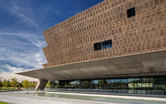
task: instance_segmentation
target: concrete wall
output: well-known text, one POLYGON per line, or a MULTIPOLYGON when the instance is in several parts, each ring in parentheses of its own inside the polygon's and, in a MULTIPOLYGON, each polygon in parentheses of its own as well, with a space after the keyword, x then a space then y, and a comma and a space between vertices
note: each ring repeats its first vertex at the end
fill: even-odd
POLYGON ((38 84, 36 86, 35 90, 44 90, 44 87, 45 89, 47 82, 48 84, 48 80, 39 79, 38 84))

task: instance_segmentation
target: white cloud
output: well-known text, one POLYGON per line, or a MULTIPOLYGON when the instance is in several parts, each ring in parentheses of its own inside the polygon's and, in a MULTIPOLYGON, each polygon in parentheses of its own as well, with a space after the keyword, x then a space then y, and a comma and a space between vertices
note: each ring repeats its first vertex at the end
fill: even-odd
POLYGON ((33 43, 31 44, 33 44, 38 47, 40 48, 44 48, 42 47, 46 45, 45 41, 37 40, 27 39, 33 43))
MULTIPOLYGON (((3 60, 5 59, 5 61, 11 61, 9 62, 15 65, 13 66, 6 64, 2 66, 0 66, 1 67, 6 68, 4 69, 8 69, 8 71, 4 71, 2 70, 0 74, 0 76, 4 77, 5 79, 9 79, 15 77, 19 80, 22 81, 20 80, 24 80, 26 79, 32 81, 34 80, 33 78, 23 77, 25 76, 16 75, 15 73, 27 71, 37 69, 42 68, 42 64, 45 63, 45 57, 40 53, 42 52, 40 52, 36 53, 27 55, 29 54, 22 54, 21 57, 17 56, 16 56, 13 54, 11 54, 11 56, 7 58, 3 58, 1 59, 3 60), (33 67, 31 68, 25 68, 24 66, 33 67), (13 67, 16 66, 18 67, 13 67)), ((36 78, 35 80, 36 81, 36 78)))
POLYGON ((31 81, 38 81, 38 79, 27 77, 15 74, 14 73, 25 71, 28 71, 29 69, 20 68, 16 67, 13 67, 7 64, 4 66, 10 70, 10 72, 4 72, 0 73, 0 75, 3 79, 10 80, 12 78, 17 78, 18 81, 28 80, 31 81))
MULTIPOLYGON (((0 44, 0 61, 3 61, 11 63, 14 66, 9 65, 5 65, 5 66, 0 65, 0 69, 1 71, 0 76, 2 76, 8 79, 12 77, 18 77, 18 79, 25 79, 28 77, 23 78, 18 75, 17 75, 13 73, 24 71, 36 69, 42 68, 42 64, 46 63, 46 60, 43 52, 42 49, 45 45, 46 44, 44 40, 40 39, 42 37, 37 36, 36 34, 18 33, 8 33, 0 32, 0 37, 4 35, 6 38, 6 36, 9 38, 14 36, 23 38, 23 39, 28 41, 28 43, 24 44, 20 44, 22 40, 13 40, 9 40, 9 42, 6 40, 5 39, 6 43, 0 44), (20 52, 13 49, 8 48, 10 47, 15 48, 19 48, 24 50, 26 52, 20 52), (9 69, 9 71, 2 71, 6 69, 1 69, 4 68, 9 69), (27 44, 31 45, 29 46, 31 47, 26 47, 27 44), (6 47, 2 47, 3 45, 4 44, 5 44, 6 47), (17 46, 16 43, 17 43, 19 44, 17 46), (18 41, 19 41, 19 43, 17 42, 18 41), (29 67, 31 68, 26 68, 29 67), (25 35, 22 35, 23 34, 25 35)), ((3 37, 0 39, 4 40, 3 37)), ((28 79, 29 81, 29 78, 28 79)))
MULTIPOLYGON (((20 80, 22 79, 26 79, 27 77, 22 76, 14 74, 15 73, 25 71, 42 68, 42 64, 46 63, 46 61, 42 48, 46 46, 46 44, 43 35, 41 34, 42 30, 41 31, 40 26, 35 17, 35 15, 32 10, 27 4, 26 7, 22 7, 25 5, 19 5, 20 0, 12 0, 8 2, 11 4, 7 11, 11 14, 19 18, 26 26, 32 27, 35 29, 32 31, 36 31, 35 33, 31 31, 25 31, 15 30, 13 30, 18 32, 15 32, 14 33, 12 29, 2 30, 1 28, 0 32, 0 76, 4 77, 7 79, 14 77, 16 77, 20 80), (5 64, 1 63, 2 62, 8 62, 5 64)), ((23 2, 26 4, 27 3, 28 5, 28 1, 23 2)), ((32 78, 27 78, 30 79, 32 78)))

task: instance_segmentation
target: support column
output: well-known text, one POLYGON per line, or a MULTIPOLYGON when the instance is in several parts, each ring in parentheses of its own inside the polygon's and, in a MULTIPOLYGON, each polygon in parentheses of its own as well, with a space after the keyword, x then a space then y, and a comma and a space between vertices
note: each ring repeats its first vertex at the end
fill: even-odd
POLYGON ((48 80, 40 79, 39 79, 38 83, 35 89, 36 91, 39 90, 44 90, 44 87, 45 89, 47 82, 48 84, 48 80))

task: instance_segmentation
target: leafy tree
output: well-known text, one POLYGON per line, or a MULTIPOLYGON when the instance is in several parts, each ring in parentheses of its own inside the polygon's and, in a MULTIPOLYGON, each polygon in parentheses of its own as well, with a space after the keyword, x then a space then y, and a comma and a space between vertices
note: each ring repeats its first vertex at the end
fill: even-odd
POLYGON ((3 86, 1 80, 0 83, 0 87, 2 87, 3 86))
POLYGON ((35 88, 37 84, 36 82, 30 82, 30 87, 31 87, 35 88))
POLYGON ((46 86, 46 87, 51 88, 55 87, 54 83, 49 81, 48 82, 46 86))
POLYGON ((17 87, 19 83, 18 82, 16 78, 12 78, 10 84, 11 87, 17 87))
POLYGON ((47 85, 46 86, 46 87, 51 88, 55 88, 59 87, 59 86, 58 82, 54 81, 48 81, 47 85))
POLYGON ((29 88, 30 86, 30 82, 28 80, 24 80, 22 83, 23 87, 25 88, 29 88))
POLYGON ((5 79, 2 83, 3 87, 10 87, 10 82, 6 80, 5 79))
POLYGON ((90 84, 90 81, 81 81, 81 84, 82 88, 89 88, 90 84))
POLYGON ((101 80, 99 81, 99 85, 101 88, 105 88, 107 85, 107 84, 106 80, 101 80))
POLYGON ((46 86, 46 87, 50 88, 51 85, 49 80, 46 86))
POLYGON ((22 87, 23 87, 22 83, 19 83, 19 81, 17 87, 21 88, 22 87))
POLYGON ((55 81, 54 84, 54 85, 57 89, 59 87, 59 83, 55 81))

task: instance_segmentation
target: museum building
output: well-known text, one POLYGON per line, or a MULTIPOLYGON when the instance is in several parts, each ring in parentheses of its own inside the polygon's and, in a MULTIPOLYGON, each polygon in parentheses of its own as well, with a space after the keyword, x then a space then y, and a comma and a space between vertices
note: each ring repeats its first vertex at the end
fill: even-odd
POLYGON ((48 81, 59 81, 59 88, 86 89, 91 89, 95 91, 100 91, 100 90, 109 92, 128 93, 155 94, 159 94, 166 95, 166 0, 105 0, 100 3, 86 10, 81 12, 62 22, 48 29, 43 32, 47 45, 43 50, 48 63, 43 64, 43 68, 35 70, 20 73, 16 73, 21 75, 28 76, 39 79, 39 82, 36 89, 44 89, 48 81))

